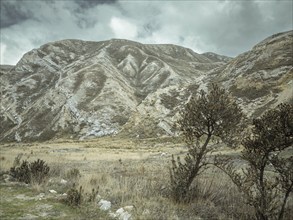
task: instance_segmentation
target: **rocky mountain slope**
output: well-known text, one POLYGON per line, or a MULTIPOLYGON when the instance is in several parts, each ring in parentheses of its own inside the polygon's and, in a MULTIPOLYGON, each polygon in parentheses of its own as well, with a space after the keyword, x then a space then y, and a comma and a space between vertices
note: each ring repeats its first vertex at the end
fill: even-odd
POLYGON ((272 36, 258 44, 251 50, 233 59, 212 53, 198 54, 189 49, 174 45, 146 45, 131 41, 115 39, 101 42, 88 42, 76 40, 65 40, 46 44, 25 54, 16 66, 1 66, 0 70, 1 84, 0 141, 22 141, 45 140, 62 137, 80 139, 105 135, 121 133, 132 136, 153 136, 165 134, 174 134, 173 125, 178 116, 178 111, 187 100, 190 95, 200 89, 205 89, 210 82, 219 82, 234 94, 249 115, 257 116, 267 108, 272 107, 280 102, 292 99, 292 68, 293 58, 292 53, 293 31, 272 36))
POLYGON ((223 62, 214 61, 205 56, 196 53, 189 49, 173 45, 145 45, 131 41, 114 39, 109 41, 101 42, 87 42, 76 40, 65 40, 46 44, 25 54, 15 67, 9 68, 5 67, 1 68, 1 92, 2 96, 1 107, 1 140, 44 140, 56 137, 66 136, 77 138, 82 138, 117 133, 128 120, 142 101, 159 90, 173 86, 182 87, 192 81, 198 81, 208 71, 216 67, 222 66, 223 62))
POLYGON ((292 102, 293 98, 293 31, 276 34, 267 38, 253 47, 250 51, 241 54, 229 62, 225 67, 217 68, 209 72, 210 78, 212 81, 221 82, 238 99, 248 116, 259 117, 263 112, 263 111, 274 107, 282 102, 292 102))

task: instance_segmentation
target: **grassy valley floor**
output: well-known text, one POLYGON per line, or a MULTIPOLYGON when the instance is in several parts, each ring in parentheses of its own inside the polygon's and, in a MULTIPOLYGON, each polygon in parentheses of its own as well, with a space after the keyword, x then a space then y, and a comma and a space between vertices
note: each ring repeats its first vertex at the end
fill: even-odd
MULTIPOLYGON (((252 209, 245 204, 237 190, 223 173, 216 168, 211 167, 194 182, 198 196, 191 202, 187 204, 178 204, 170 199, 168 186, 169 180, 169 171, 172 155, 177 156, 183 155, 188 151, 184 144, 181 140, 167 137, 154 139, 131 139, 115 137, 106 137, 87 141, 58 140, 44 143, 6 144, 0 145, 1 158, 1 167, 0 190, 1 195, 0 208, 0 219, 113 219, 110 213, 115 213, 119 208, 133 206, 130 212, 132 219, 144 220, 167 219, 183 219, 251 219, 252 209), (7 181, 5 174, 12 166, 17 156, 23 160, 34 161, 38 159, 44 160, 50 167, 50 175, 44 184, 23 184, 15 182, 7 181), (74 185, 78 190, 82 185, 83 201, 79 207, 74 207, 65 203, 66 194, 74 185), (94 189, 99 199, 103 199, 111 202, 111 208, 107 211, 100 210, 96 200, 87 201, 94 189), (52 194, 52 190, 57 191, 52 194)), ((239 154, 240 150, 231 150, 222 146, 219 151, 224 154, 235 155, 239 154)), ((293 207, 292 195, 289 202, 289 207, 293 207)), ((293 215, 292 208, 289 212, 293 215)))

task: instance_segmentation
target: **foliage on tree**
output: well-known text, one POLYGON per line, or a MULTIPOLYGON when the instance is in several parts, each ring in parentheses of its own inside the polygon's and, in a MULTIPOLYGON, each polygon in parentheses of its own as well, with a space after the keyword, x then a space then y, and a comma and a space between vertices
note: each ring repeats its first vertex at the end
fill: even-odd
POLYGON ((170 170, 171 188, 172 195, 175 201, 179 202, 189 200, 188 198, 191 194, 191 185, 194 179, 206 168, 209 163, 207 156, 215 147, 209 145, 210 142, 217 139, 229 144, 231 146, 237 142, 238 138, 237 134, 241 132, 243 127, 242 125, 244 116, 240 108, 237 104, 231 97, 228 92, 213 84, 208 93, 202 90, 201 90, 199 95, 191 97, 190 101, 186 104, 185 108, 181 113, 181 118, 178 122, 178 125, 184 137, 188 147, 188 152, 183 161, 182 162, 178 156, 177 161, 172 155, 172 166, 170 170))
POLYGON ((287 157, 284 153, 288 148, 293 147, 293 104, 281 104, 275 109, 269 111, 261 117, 253 120, 253 125, 252 134, 245 137, 242 144, 244 148, 241 155, 245 167, 240 170, 235 162, 232 158, 220 156, 215 160, 215 165, 224 171, 231 179, 245 198, 248 204, 255 208, 255 218, 260 220, 275 219, 283 219, 284 217, 286 204, 293 187, 293 157, 287 157))

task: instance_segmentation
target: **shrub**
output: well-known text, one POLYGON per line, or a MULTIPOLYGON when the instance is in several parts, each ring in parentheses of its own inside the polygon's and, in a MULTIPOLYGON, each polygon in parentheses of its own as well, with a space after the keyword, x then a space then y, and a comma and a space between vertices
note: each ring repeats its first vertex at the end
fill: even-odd
POLYGON ((79 169, 75 168, 70 169, 68 172, 67 170, 66 177, 67 179, 72 180, 74 181, 79 179, 81 176, 79 169))
POLYGON ((19 165, 21 166, 12 167, 10 170, 10 172, 11 176, 20 182, 24 182, 28 184, 29 183, 31 182, 31 175, 29 167, 29 162, 25 160, 26 161, 21 161, 23 162, 19 165))
POLYGON ((277 219, 284 219, 286 203, 293 188, 293 157, 286 158, 279 155, 293 145, 293 104, 281 104, 275 109, 269 111, 261 117, 253 120, 253 127, 252 134, 249 134, 243 141, 243 150, 240 158, 246 163, 246 167, 240 173, 233 160, 227 157, 218 157, 215 162, 215 165, 224 171, 230 178, 237 187, 249 205, 253 207, 255 211, 255 217, 260 220, 277 219))
POLYGON ((80 206, 82 202, 83 196, 82 197, 83 192, 82 187, 81 185, 78 191, 75 187, 75 185, 73 185, 73 187, 67 192, 67 196, 65 200, 66 204, 70 205, 71 206, 80 206))
POLYGON ((45 161, 39 159, 31 163, 25 160, 18 166, 15 166, 10 169, 10 173, 12 177, 21 182, 27 183, 28 184, 33 182, 39 184, 43 183, 45 179, 48 175, 50 168, 45 163, 45 161))
POLYGON ((49 173, 50 169, 48 165, 45 164, 45 161, 39 159, 31 163, 30 164, 30 165, 31 181, 32 182, 39 184, 43 183, 43 182, 47 177, 49 173))
POLYGON ((205 169, 209 163, 207 159, 207 154, 213 150, 213 147, 207 145, 215 138, 215 137, 232 146, 236 144, 238 140, 238 134, 243 130, 243 120, 244 116, 240 108, 224 89, 220 89, 217 85, 212 85, 211 89, 208 94, 202 90, 201 91, 199 96, 192 96, 190 100, 181 114, 181 118, 178 123, 179 127, 182 132, 188 147, 188 152, 183 161, 183 163, 178 156, 177 161, 172 155, 172 166, 170 170, 171 186, 171 192, 174 199, 177 202, 186 200, 189 194, 191 194, 190 187, 194 179, 205 169))
POLYGON ((95 190, 93 187, 91 193, 87 194, 86 193, 87 201, 90 202, 95 202, 97 196, 99 191, 99 187, 95 190))

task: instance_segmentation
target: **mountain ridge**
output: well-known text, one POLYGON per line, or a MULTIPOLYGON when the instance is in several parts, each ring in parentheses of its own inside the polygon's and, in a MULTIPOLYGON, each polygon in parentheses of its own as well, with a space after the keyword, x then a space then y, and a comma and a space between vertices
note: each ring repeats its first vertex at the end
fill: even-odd
POLYGON ((178 117, 178 112, 186 102, 191 94, 201 89, 205 90, 210 83, 214 82, 219 83, 232 92, 244 109, 253 117, 262 114, 261 108, 274 106, 281 100, 290 100, 291 83, 292 61, 290 42, 293 38, 293 30, 264 40, 247 52, 233 58, 210 53, 198 54, 190 49, 174 45, 163 45, 143 44, 132 41, 120 39, 114 39, 99 42, 75 40, 64 40, 48 43, 25 54, 19 62, 14 66, 0 68, 2 102, 0 118, 2 122, 0 136, 0 141, 29 141, 46 140, 63 137, 81 139, 119 133, 136 137, 164 135, 175 135, 174 124, 178 117), (262 87, 262 83, 267 86, 266 91, 257 95, 251 94, 243 97, 241 83, 245 84, 248 90, 256 86, 262 87), (268 77, 267 81, 260 81, 258 77, 259 73, 273 75, 274 71, 281 77, 274 81, 273 77, 268 77), (243 74, 238 74, 237 70, 242 68, 243 74), (272 71, 267 68, 270 64, 274 68, 272 71), (269 91, 268 86, 272 86, 273 92, 269 91), (253 105, 258 98, 259 105, 253 105), (265 52, 274 56, 264 56, 265 52), (250 61, 251 69, 246 61, 250 61))

